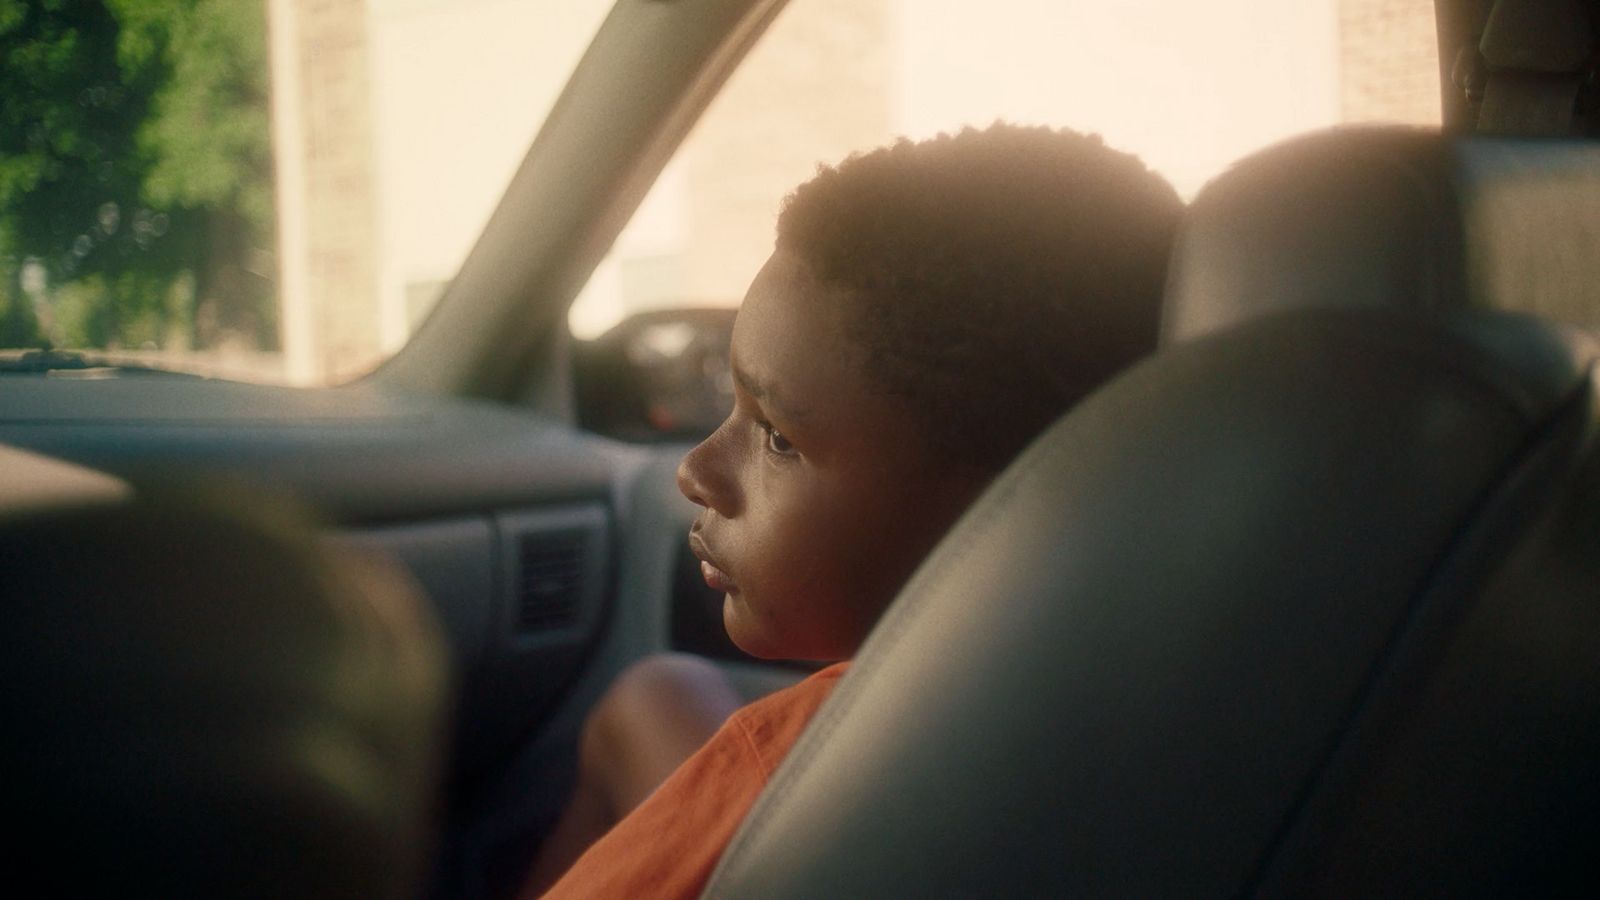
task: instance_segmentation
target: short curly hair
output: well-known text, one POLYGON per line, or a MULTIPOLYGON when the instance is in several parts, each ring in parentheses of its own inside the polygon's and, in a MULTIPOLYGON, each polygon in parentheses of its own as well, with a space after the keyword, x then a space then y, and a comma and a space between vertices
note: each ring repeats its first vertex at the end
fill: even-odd
POLYGON ((1155 347, 1167 257, 1183 204, 1170 185, 1133 156, 1106 147, 1098 135, 998 123, 916 143, 905 139, 827 167, 785 199, 777 225, 777 249, 795 257, 811 277, 848 295, 848 320, 861 340, 867 376, 904 401, 926 427, 929 446, 948 461, 996 471, 1072 404, 1155 347))

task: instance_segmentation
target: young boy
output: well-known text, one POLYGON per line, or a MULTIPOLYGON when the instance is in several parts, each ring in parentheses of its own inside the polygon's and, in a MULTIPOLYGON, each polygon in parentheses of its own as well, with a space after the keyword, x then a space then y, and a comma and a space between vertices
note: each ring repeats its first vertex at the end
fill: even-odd
MULTIPOLYGON (((917 143, 903 141, 823 170, 788 199, 778 221, 776 250, 752 284, 737 317, 730 350, 737 397, 728 420, 684 459, 678 474, 680 489, 702 509, 688 536, 708 584, 725 593, 723 619, 733 641, 756 657, 849 660, 916 566, 966 507, 1035 435, 1087 393, 1154 348, 1166 258, 1182 204, 1171 188, 1136 159, 1076 133, 998 125, 917 143)), ((621 678, 586 733, 585 757, 579 792, 554 842, 571 847, 573 833, 607 824, 602 796, 618 814, 638 804, 565 873, 550 897, 696 897, 758 793, 844 670, 841 663, 740 710, 657 788, 651 769, 669 769, 707 735, 735 701, 710 671, 676 659, 621 678), (616 739, 616 720, 649 722, 633 729, 655 738, 616 739)))

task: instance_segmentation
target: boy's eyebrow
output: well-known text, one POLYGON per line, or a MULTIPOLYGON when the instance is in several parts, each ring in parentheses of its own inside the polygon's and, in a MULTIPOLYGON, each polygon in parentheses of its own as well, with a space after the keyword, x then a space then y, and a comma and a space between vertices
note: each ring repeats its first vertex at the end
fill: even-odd
POLYGON ((782 413, 784 418, 796 421, 803 421, 807 416, 803 410, 790 406, 774 395, 772 390, 738 365, 737 361, 732 361, 730 367, 733 379, 743 390, 761 403, 764 407, 774 408, 782 413))

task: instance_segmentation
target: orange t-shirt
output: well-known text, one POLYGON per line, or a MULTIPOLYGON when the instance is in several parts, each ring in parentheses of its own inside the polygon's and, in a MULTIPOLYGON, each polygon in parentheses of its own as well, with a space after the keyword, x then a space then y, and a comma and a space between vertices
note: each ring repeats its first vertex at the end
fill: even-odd
POLYGON ((546 895, 550 898, 695 898, 702 892, 718 860, 772 774, 843 673, 848 663, 838 663, 735 712, 713 737, 634 810, 588 849, 546 895))

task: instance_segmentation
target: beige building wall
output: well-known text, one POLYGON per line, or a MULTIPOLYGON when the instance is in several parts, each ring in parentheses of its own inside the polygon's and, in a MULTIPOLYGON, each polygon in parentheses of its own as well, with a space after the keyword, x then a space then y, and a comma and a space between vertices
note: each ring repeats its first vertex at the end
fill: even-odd
POLYGON ((708 111, 684 152, 686 226, 681 294, 684 301, 726 303, 736 302, 773 247, 773 230, 782 196, 813 175, 820 162, 835 162, 847 153, 883 144, 890 131, 890 20, 887 0, 810 0, 792 5, 775 24, 708 111), (801 97, 825 98, 825 103, 804 105, 794 102, 801 97))
POLYGON ((1338 16, 1340 59, 1341 118, 1347 122, 1382 121, 1437 124, 1441 118, 1437 62, 1437 46, 1433 0, 1339 0, 1338 16))
POLYGON ((314 382, 356 375, 376 361, 379 351, 377 263, 374 250, 377 227, 366 0, 269 0, 274 76, 274 148, 278 161, 279 246, 283 344, 287 376, 294 382, 314 382))

